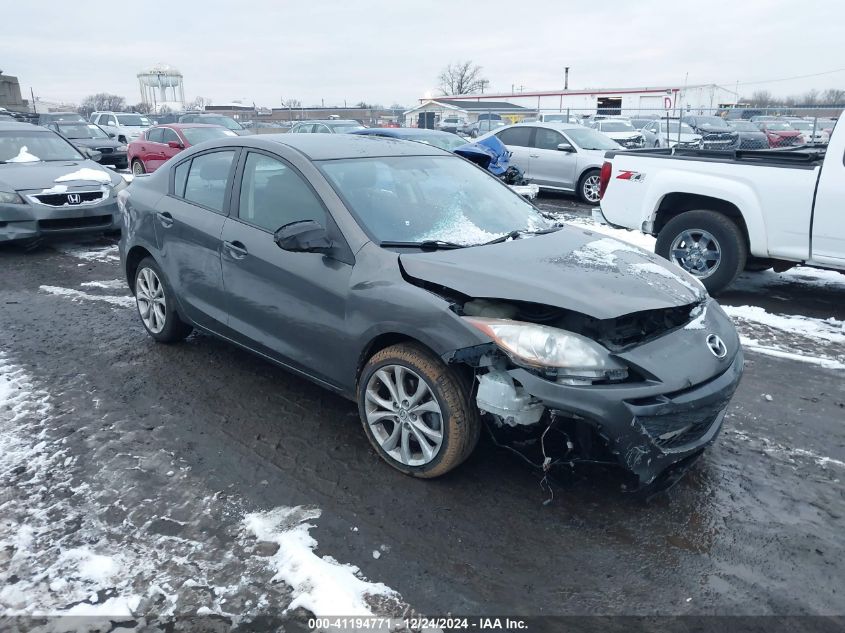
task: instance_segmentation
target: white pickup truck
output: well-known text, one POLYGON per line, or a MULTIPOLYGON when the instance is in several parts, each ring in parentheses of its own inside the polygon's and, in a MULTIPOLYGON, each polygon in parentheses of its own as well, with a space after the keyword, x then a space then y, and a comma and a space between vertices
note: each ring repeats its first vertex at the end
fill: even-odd
POLYGON ((798 264, 845 271, 845 126, 842 113, 825 149, 802 147, 780 150, 722 152, 666 149, 608 152, 600 176, 601 207, 594 211, 594 218, 614 226, 637 230, 656 236, 656 253, 674 262, 698 278, 712 294, 726 288, 743 269, 762 270, 771 267, 781 271, 798 264))

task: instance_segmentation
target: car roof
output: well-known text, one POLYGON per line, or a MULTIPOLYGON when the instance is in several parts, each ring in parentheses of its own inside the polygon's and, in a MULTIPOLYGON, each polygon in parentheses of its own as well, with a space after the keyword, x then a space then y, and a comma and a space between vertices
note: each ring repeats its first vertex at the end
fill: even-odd
POLYGON ((518 123, 513 125, 530 125, 536 127, 547 128, 557 130, 573 130, 585 129, 584 126, 577 124, 562 122, 541 122, 537 121, 535 122, 531 122, 527 124, 518 123))
POLYGON ((311 160, 320 160, 400 156, 455 156, 451 153, 423 143, 373 135, 337 134, 302 134, 281 133, 236 137, 229 137, 215 142, 216 147, 229 146, 238 146, 277 151, 280 144, 298 151, 311 160))
POLYGON ((82 115, 77 112, 71 111, 54 111, 52 112, 42 113, 38 116, 58 116, 70 114, 81 117, 82 115))
POLYGON ((401 138, 410 136, 453 137, 457 135, 448 132, 423 128, 366 128, 368 129, 354 131, 352 134, 365 135, 373 135, 390 136, 396 138, 401 138))
POLYGON ((183 129, 192 128, 218 128, 227 129, 222 126, 214 124, 190 123, 165 123, 163 124, 158 124, 151 127, 156 128, 171 128, 179 130, 183 129))
POLYGON ((7 131, 26 130, 39 132, 43 132, 49 134, 53 134, 55 133, 41 126, 21 122, 13 121, 8 122, 4 121, 0 121, 0 131, 7 131))
POLYGON ((343 123, 348 124, 352 124, 361 125, 358 121, 353 120, 335 119, 318 119, 314 120, 308 120, 296 121, 295 124, 311 124, 315 123, 334 124, 343 123))

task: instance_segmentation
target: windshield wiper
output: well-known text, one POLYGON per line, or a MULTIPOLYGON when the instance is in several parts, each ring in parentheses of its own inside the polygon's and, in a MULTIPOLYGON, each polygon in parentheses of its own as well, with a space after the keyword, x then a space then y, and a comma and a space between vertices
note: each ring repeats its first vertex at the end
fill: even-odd
POLYGON ((561 226, 556 226, 548 228, 534 231, 524 229, 520 230, 515 230, 484 243, 478 244, 480 246, 495 244, 504 242, 510 239, 512 240, 524 235, 541 235, 551 233, 560 230, 561 226))
POLYGON ((424 240, 422 241, 383 241, 378 244, 382 247, 413 248, 419 248, 423 250, 441 250, 463 248, 467 245, 441 240, 424 240))

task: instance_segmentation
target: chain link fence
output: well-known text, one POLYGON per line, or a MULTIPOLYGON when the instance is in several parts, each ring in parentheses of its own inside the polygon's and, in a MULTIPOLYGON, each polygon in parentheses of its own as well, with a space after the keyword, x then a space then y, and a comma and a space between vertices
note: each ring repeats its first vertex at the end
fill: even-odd
POLYGON ((411 126, 445 130, 474 138, 508 124, 552 123, 579 125, 594 129, 606 135, 627 149, 666 148, 699 149, 719 151, 756 150, 826 145, 843 107, 749 107, 689 108, 683 110, 602 108, 588 110, 572 108, 526 110, 518 113, 499 110, 476 108, 465 116, 456 115, 453 111, 431 112, 424 118, 405 122, 411 126))

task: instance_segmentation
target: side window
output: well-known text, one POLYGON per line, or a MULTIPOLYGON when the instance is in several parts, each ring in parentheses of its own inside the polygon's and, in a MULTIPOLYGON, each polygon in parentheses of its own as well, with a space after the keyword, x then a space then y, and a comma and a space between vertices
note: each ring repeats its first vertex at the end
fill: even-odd
POLYGON ((162 132, 163 134, 161 142, 166 144, 172 141, 174 142, 181 143, 181 141, 175 131, 169 128, 162 128, 162 132))
POLYGON ((531 132, 536 128, 529 126, 516 126, 504 130, 496 134, 500 141, 507 146, 514 146, 529 147, 530 145, 531 132))
POLYGON ((162 143, 163 128, 152 128, 146 132, 146 137, 149 142, 162 143))
POLYGON ((221 151, 197 156, 192 160, 187 177, 184 196, 185 200, 199 204, 219 212, 223 212, 227 184, 235 151, 221 151))
POLYGON ((321 125, 315 125, 314 133, 331 133, 331 130, 325 125, 319 124, 321 125))
POLYGON ((309 133, 312 131, 313 125, 309 124, 302 124, 304 125, 300 125, 300 126, 297 130, 298 133, 309 133))
POLYGON ((546 128, 537 128, 534 143, 534 147, 538 149, 549 150, 557 150, 557 146, 565 141, 564 137, 558 132, 554 130, 546 128))
POLYGON ((279 160, 260 154, 252 152, 248 155, 244 168, 239 201, 239 218, 249 223, 272 232, 289 223, 301 220, 315 220, 326 227, 326 212, 320 200, 307 183, 293 168, 279 160))
POLYGON ((191 160, 187 160, 176 167, 174 171, 174 195, 178 197, 184 197, 186 183, 189 170, 191 164, 191 160))

